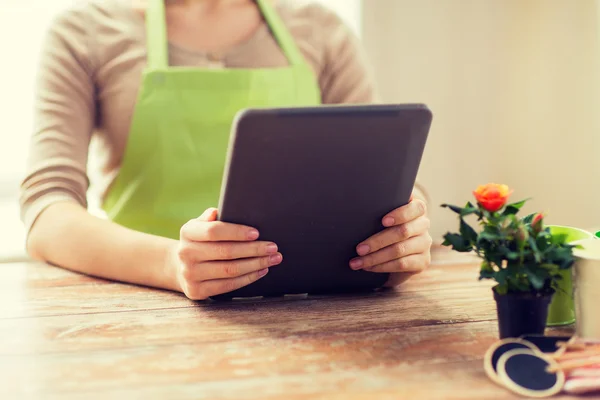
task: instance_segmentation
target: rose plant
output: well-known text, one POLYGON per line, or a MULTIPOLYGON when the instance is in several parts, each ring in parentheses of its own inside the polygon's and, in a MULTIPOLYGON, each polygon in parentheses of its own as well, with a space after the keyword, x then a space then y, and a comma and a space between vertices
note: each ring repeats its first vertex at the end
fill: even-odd
POLYGON ((459 232, 455 233, 450 232, 445 235, 443 245, 448 246, 459 252, 475 252, 482 260, 479 279, 494 279, 497 283, 495 290, 498 294, 517 293, 548 294, 557 289, 557 281, 561 279, 559 271, 571 268, 575 260, 572 251, 573 245, 567 243, 567 235, 561 234, 553 235, 543 222, 544 216, 540 213, 530 214, 523 218, 517 216, 527 200, 506 204, 513 191, 506 185, 492 183, 478 187, 473 193, 477 204, 469 202, 463 207, 446 204, 441 204, 459 215, 459 232), (465 217, 472 216, 476 217, 480 229, 478 231, 466 222, 465 217))
POLYGON ((459 252, 473 252, 481 259, 479 279, 492 279, 497 284, 492 288, 497 305, 500 333, 500 337, 515 337, 524 334, 543 334, 548 313, 548 307, 554 294, 559 288, 558 282, 562 279, 561 273, 571 268, 575 260, 572 249, 576 246, 568 243, 566 234, 552 234, 550 229, 544 226, 544 216, 540 213, 531 214, 522 218, 517 215, 528 200, 507 204, 512 191, 508 186, 492 183, 478 187, 473 193, 476 203, 469 202, 463 207, 447 204, 441 204, 459 215, 459 231, 445 233, 443 244, 459 252), (476 218, 477 229, 473 228, 465 218, 476 218))

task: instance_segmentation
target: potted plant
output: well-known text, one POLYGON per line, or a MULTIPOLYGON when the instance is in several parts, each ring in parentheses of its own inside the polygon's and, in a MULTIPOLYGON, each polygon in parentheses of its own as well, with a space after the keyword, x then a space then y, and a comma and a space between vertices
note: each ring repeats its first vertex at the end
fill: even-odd
POLYGON ((507 204, 508 199, 512 193, 511 189, 505 185, 491 183, 478 187, 473 193, 476 200, 475 204, 469 202, 463 207, 446 204, 441 205, 458 214, 459 224, 459 232, 445 234, 443 244, 459 252, 474 252, 481 260, 479 279, 491 279, 497 283, 492 289, 496 303, 500 337, 518 337, 525 334, 543 334, 545 329, 549 305, 561 279, 559 271, 571 268, 575 260, 572 249, 576 246, 567 243, 567 235, 553 234, 544 226, 543 215, 539 213, 531 214, 522 218, 517 215, 528 200, 507 204), (476 221, 478 229, 473 228, 466 220, 468 217, 476 221))

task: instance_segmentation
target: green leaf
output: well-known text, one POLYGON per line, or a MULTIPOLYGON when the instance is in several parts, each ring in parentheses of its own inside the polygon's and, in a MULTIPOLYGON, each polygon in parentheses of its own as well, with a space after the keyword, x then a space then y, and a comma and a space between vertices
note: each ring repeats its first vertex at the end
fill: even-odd
POLYGON ((570 257, 563 260, 562 260, 559 266, 560 271, 561 270, 565 270, 571 268, 575 261, 575 259, 574 257, 570 257))
POLYGON ((520 210, 526 203, 526 202, 531 199, 528 198, 521 201, 509 204, 508 203, 507 207, 517 208, 515 209, 520 210))
POLYGON ((541 255, 537 245, 536 241, 533 237, 529 237, 528 242, 533 251, 533 255, 536 262, 537 263, 541 263, 541 255))
POLYGON ((526 281, 520 280, 515 283, 515 286, 519 292, 529 292, 530 290, 530 286, 529 281, 525 280, 526 281))
POLYGON ((545 280, 538 275, 534 274, 528 274, 529 281, 533 287, 537 290, 539 290, 543 288, 545 283, 545 280))
POLYGON ((547 263, 539 265, 539 268, 545 269, 547 271, 551 274, 554 274, 559 270, 559 266, 555 264, 552 264, 547 263))
POLYGON ((555 235, 551 235, 551 243, 555 245, 559 245, 564 244, 567 242, 568 235, 566 234, 557 234, 555 235))
POLYGON ((540 252, 545 252, 548 248, 549 247, 548 238, 545 234, 540 234, 536 239, 537 250, 538 248, 540 252))
POLYGON ((507 205, 504 210, 502 214, 504 216, 514 215, 518 213, 520 209, 520 207, 516 207, 515 205, 507 205))
POLYGON ((446 208, 448 208, 454 212, 460 215, 462 213, 463 209, 463 208, 454 205, 446 204, 442 204, 441 207, 446 208))
POLYGON ((464 208, 462 212, 460 214, 461 217, 463 217, 471 215, 475 215, 479 216, 480 215, 479 210, 478 208, 464 208))
POLYGON ((467 203, 463 209, 461 210, 460 215, 462 217, 468 216, 474 214, 479 216, 480 215, 478 207, 474 206, 471 202, 467 202, 467 203))
POLYGON ((502 269, 496 273, 495 276, 496 281, 501 285, 505 285, 507 282, 508 272, 506 269, 502 269))
POLYGON ((493 220, 494 214, 496 213, 491 213, 488 211, 484 209, 482 211, 482 216, 489 220, 493 220))
POLYGON ((563 262, 569 262, 574 259, 571 248, 569 247, 552 247, 546 252, 545 257, 547 260, 560 265, 563 262))
POLYGON ((502 239, 502 235, 497 227, 488 225, 486 225, 483 230, 479 235, 479 239, 491 241, 489 242, 496 242, 502 239))
POLYGON ((523 222, 530 225, 534 218, 537 213, 533 213, 526 216, 522 219, 523 222))
POLYGON ((486 260, 484 260, 481 264, 481 270, 491 271, 493 272, 494 270, 493 266, 486 260))
POLYGON ((528 279, 532 286, 537 290, 539 290, 543 288, 549 275, 546 270, 540 269, 533 269, 528 267, 526 270, 528 279))
POLYGON ((508 285, 504 284, 500 284, 497 286, 496 286, 495 290, 498 294, 503 295, 507 294, 508 290, 508 285))
POLYGON ((460 223, 460 233, 465 241, 468 241, 469 243, 473 243, 477 241, 477 236, 478 238, 476 231, 461 218, 460 223))
POLYGON ((479 280, 486 279, 493 279, 495 274, 495 271, 493 267, 489 262, 484 260, 481 265, 480 271, 480 275, 479 280))
POLYGON ((519 211, 520 209, 513 206, 507 206, 504 211, 503 214, 505 216, 512 215, 516 215, 519 211))
POLYGON ((495 274, 495 272, 493 271, 486 271, 482 270, 481 272, 480 270, 480 275, 479 280, 488 279, 493 279, 495 274))
POLYGON ((455 251, 462 252, 468 252, 472 250, 472 247, 469 242, 466 242, 463 237, 459 234, 453 233, 447 233, 444 237, 443 246, 451 246, 455 251))

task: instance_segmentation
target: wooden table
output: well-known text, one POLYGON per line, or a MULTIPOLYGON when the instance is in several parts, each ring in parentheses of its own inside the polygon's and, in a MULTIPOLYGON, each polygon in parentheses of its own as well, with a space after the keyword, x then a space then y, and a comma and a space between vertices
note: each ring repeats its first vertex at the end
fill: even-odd
POLYGON ((65 399, 262 399, 509 399, 517 397, 490 382, 482 370, 482 356, 497 337, 496 314, 489 283, 477 281, 478 267, 473 259, 457 258, 456 254, 443 251, 435 254, 434 264, 429 270, 407 282, 400 290, 359 296, 226 304, 194 303, 177 294, 98 280, 39 263, 0 263, 0 398, 65 399))

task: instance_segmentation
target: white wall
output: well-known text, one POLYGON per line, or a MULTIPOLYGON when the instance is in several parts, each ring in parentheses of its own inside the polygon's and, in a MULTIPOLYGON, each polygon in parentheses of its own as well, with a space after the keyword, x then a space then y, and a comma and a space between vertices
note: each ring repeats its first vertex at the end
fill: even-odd
POLYGON ((477 184, 493 181, 505 183, 515 188, 514 199, 534 197, 525 211, 546 211, 550 223, 571 224, 592 230, 600 224, 600 106, 599 90, 600 56, 598 4, 596 0, 377 0, 373 0, 364 6, 363 39, 373 62, 382 94, 387 101, 428 103, 433 110, 434 121, 420 176, 433 195, 433 234, 438 238, 447 230, 457 228, 455 216, 437 206, 443 202, 461 203, 471 198, 471 192, 477 184))

